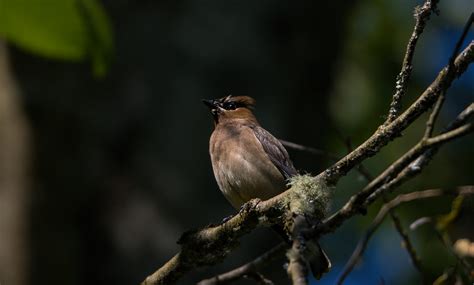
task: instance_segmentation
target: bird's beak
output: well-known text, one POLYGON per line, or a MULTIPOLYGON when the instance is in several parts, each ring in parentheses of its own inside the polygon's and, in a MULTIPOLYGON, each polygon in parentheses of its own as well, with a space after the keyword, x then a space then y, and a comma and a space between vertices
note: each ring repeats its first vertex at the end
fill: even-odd
POLYGON ((207 107, 211 109, 215 109, 216 107, 216 105, 215 100, 203 99, 202 100, 202 101, 207 107))

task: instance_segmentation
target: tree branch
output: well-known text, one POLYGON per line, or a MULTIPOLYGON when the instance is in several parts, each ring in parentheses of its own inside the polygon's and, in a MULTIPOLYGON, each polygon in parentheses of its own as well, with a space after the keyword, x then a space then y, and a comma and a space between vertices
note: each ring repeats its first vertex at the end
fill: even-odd
POLYGON ((322 233, 331 232, 351 216, 365 211, 368 206, 378 198, 421 172, 421 169, 426 166, 430 159, 425 159, 414 167, 413 162, 419 161, 419 158, 431 152, 430 157, 434 154, 433 151, 443 144, 456 137, 473 131, 473 123, 462 124, 470 118, 473 113, 473 104, 471 104, 451 123, 445 132, 440 135, 426 140, 422 140, 400 158, 391 165, 361 191, 351 197, 347 203, 339 210, 321 224, 320 228, 317 232, 322 233))
MULTIPOLYGON (((403 227, 399 218, 396 214, 394 209, 389 210, 389 214, 394 224, 395 228, 399 234, 401 238, 403 247, 405 248, 415 269, 419 272, 421 279, 421 284, 426 284, 426 273, 424 272, 422 263, 416 251, 414 246, 409 237, 408 234, 403 227)), ((385 198, 384 203, 388 202, 385 198)))
POLYGON ((432 135, 435 123, 440 111, 445 99, 445 93, 441 93, 437 100, 433 109, 426 123, 425 133, 424 134, 423 138, 426 139, 430 138, 432 135))
POLYGON ((184 274, 197 267, 216 264, 220 261, 237 246, 240 238, 255 228, 280 223, 284 228, 293 229, 294 215, 305 214, 311 215, 316 219, 322 220, 327 207, 329 190, 325 184, 325 181, 318 178, 306 175, 293 178, 291 187, 286 191, 268 200, 262 201, 258 199, 254 199, 246 203, 236 215, 219 225, 185 233, 181 237, 178 242, 181 246, 181 251, 163 266, 146 278, 142 285, 159 284, 171 284, 175 282, 184 274))
POLYGON ((268 251, 263 254, 255 259, 239 267, 227 272, 218 275, 211 278, 200 281, 197 285, 209 285, 226 284, 241 278, 245 276, 253 273, 257 273, 259 269, 273 260, 287 249, 288 245, 282 242, 268 251))
MULTIPOLYGON (((451 130, 461 126, 463 124, 468 120, 474 115, 474 103, 471 103, 467 108, 460 113, 454 121, 450 123, 450 124, 446 129, 445 127, 445 131, 451 130)), ((421 169, 422 166, 428 163, 437 151, 438 147, 433 148, 427 151, 413 162, 413 163, 410 164, 410 168, 414 171, 421 169)))
POLYGON ((301 151, 310 153, 314 155, 325 157, 331 160, 336 161, 340 158, 336 155, 323 150, 298 144, 288 141, 280 139, 279 140, 285 147, 301 151))
MULTIPOLYGON (((445 99, 445 92, 442 92, 439 97, 432 111, 426 124, 426 128, 424 136, 425 140, 433 135, 432 134, 435 122, 438 116, 445 99)), ((448 69, 453 69, 454 67, 455 56, 459 53, 463 42, 471 26, 474 21, 474 13, 471 13, 470 17, 466 23, 461 36, 456 44, 454 51, 449 61, 448 69)))
MULTIPOLYGON (((240 238, 257 227, 266 226, 277 223, 283 224, 291 230, 295 212, 299 215, 310 214, 316 215, 318 219, 323 219, 322 208, 328 202, 321 199, 322 193, 330 192, 330 187, 336 184, 341 177, 363 161, 379 152, 381 148, 397 137, 416 119, 430 108, 439 97, 451 85, 455 78, 461 75, 474 60, 474 42, 471 42, 455 60, 442 70, 434 81, 407 110, 388 124, 381 125, 373 135, 353 151, 322 173, 315 177, 308 178, 310 189, 306 184, 294 185, 286 191, 266 201, 252 200, 235 216, 218 226, 212 226, 199 230, 185 233, 178 242, 181 246, 181 251, 163 266, 147 278, 142 284, 173 284, 184 274, 197 267, 215 264, 221 261, 237 246, 240 238)), ((419 173, 420 169, 430 160, 426 158, 417 169, 408 164, 427 151, 437 148, 444 143, 472 131, 472 124, 461 123, 453 129, 438 136, 424 140, 407 153, 404 159, 396 162, 391 166, 392 170, 387 169, 389 181, 374 182, 368 185, 370 192, 366 189, 355 195, 351 199, 344 207, 331 217, 327 219, 313 231, 315 237, 332 231, 350 217, 365 209, 378 197, 419 173), (367 197, 362 201, 360 197, 367 197)), ((295 281, 301 281, 301 274, 306 272, 305 263, 298 258, 302 256, 296 252, 295 256, 290 256, 291 276, 295 281)), ((295 238, 293 248, 298 249, 300 240, 295 238)))
POLYGON ((380 126, 374 134, 352 152, 327 169, 324 173, 325 178, 329 184, 334 184, 350 170, 367 158, 372 156, 379 152, 381 148, 389 142, 397 137, 417 118, 431 107, 443 91, 449 88, 455 78, 459 77, 467 69, 468 65, 474 61, 474 41, 472 41, 456 59, 452 69, 447 66, 440 72, 435 80, 411 106, 391 123, 387 125, 380 126))
POLYGON ((401 70, 396 79, 395 93, 394 93, 386 121, 383 125, 387 125, 396 119, 400 111, 401 105, 401 101, 407 89, 408 82, 411 76, 411 72, 413 68, 412 62, 417 42, 425 27, 428 20, 433 12, 437 13, 437 6, 438 0, 426 0, 422 7, 417 6, 414 13, 415 21, 415 25, 411 36, 407 45, 406 51, 401 70))
POLYGON ((289 262, 287 270, 288 274, 292 281, 292 285, 308 285, 307 273, 308 274, 307 262, 304 258, 303 252, 305 247, 305 238, 302 232, 307 231, 307 223, 302 215, 298 215, 295 219, 292 230, 293 234, 292 241, 293 239, 292 246, 287 253, 288 260, 289 262))
POLYGON ((461 49, 463 43, 465 39, 470 28, 474 21, 474 12, 472 12, 470 16, 466 22, 465 27, 464 25, 463 31, 460 38, 458 40, 455 47, 453 52, 449 60, 449 66, 450 68, 454 68, 455 60, 457 55, 461 49))
MULTIPOLYGON (((394 208, 389 211, 389 215, 394 225, 395 229, 399 234, 413 264, 418 271, 421 275, 423 285, 425 282, 425 274, 422 267, 421 262, 411 241, 408 235, 404 229, 398 216, 394 208)), ((373 180, 372 176, 362 163, 357 166, 357 171, 369 182, 373 180)), ((341 138, 346 145, 349 152, 352 151, 352 146, 350 138, 345 139, 340 135, 341 138)), ((383 195, 383 202, 388 203, 389 201, 387 195, 383 195)))
MULTIPOLYGON (((181 251, 163 266, 145 280, 142 284, 171 284, 177 280, 184 274, 197 267, 214 264, 220 261, 231 251, 235 248, 240 237, 257 227, 270 223, 276 223, 285 212, 287 208, 288 198, 295 195, 295 189, 291 188, 281 194, 263 202, 253 201, 248 208, 219 226, 206 228, 196 232, 184 234, 179 243, 182 247, 181 251), (259 217, 265 218, 263 222, 259 217)), ((375 134, 359 147, 326 171, 316 177, 325 181, 336 182, 340 176, 344 174, 364 159, 374 154, 393 137, 399 134, 405 127, 430 106, 430 100, 436 99, 440 88, 450 85, 454 78, 447 77, 445 69, 438 77, 411 107, 386 128, 381 127, 375 134)), ((332 231, 345 220, 356 213, 355 208, 345 207, 334 216, 328 219, 319 230, 319 234, 332 231)), ((460 75, 474 59, 474 43, 471 43, 455 61, 455 76, 460 75)), ((412 176, 402 173, 402 177, 394 179, 390 184, 384 185, 384 188, 391 188, 396 186, 403 180, 412 176)), ((295 196, 296 200, 301 198, 295 196)), ((442 143, 438 141, 436 145, 442 143)))
POLYGON ((456 189, 456 191, 446 191, 439 189, 419 191, 406 194, 401 194, 389 202, 383 205, 367 231, 359 241, 357 246, 338 279, 337 284, 342 284, 345 279, 359 261, 366 248, 369 241, 372 236, 384 220, 387 214, 393 209, 404 203, 427 198, 437 197, 443 195, 470 195, 474 194, 474 186, 461 186, 456 189))

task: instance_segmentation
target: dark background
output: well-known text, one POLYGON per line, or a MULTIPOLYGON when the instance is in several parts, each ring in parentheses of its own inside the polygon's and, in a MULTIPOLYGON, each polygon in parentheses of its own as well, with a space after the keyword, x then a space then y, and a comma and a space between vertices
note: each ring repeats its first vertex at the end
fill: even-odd
MULTIPOLYGON (((343 155, 346 151, 339 134, 351 138, 355 146, 370 135, 384 119, 413 23, 412 10, 420 1, 278 1, 151 1, 107 0, 102 2, 111 20, 115 36, 114 62, 103 80, 93 77, 88 64, 65 63, 34 56, 11 45, 11 62, 21 90, 23 106, 33 133, 33 179, 30 200, 28 240, 31 246, 29 279, 31 284, 137 284, 180 250, 176 242, 183 231, 215 223, 235 212, 220 193, 214 180, 208 155, 208 140, 213 127, 211 116, 199 99, 222 97, 229 94, 251 96, 257 99, 256 115, 262 125, 277 137, 343 155)), ((416 98, 447 62, 451 51, 473 6, 471 1, 441 1, 441 16, 433 16, 417 48, 414 73, 404 105, 416 98)), ((348 280, 348 284, 399 284, 418 283, 417 274, 410 263, 397 234, 387 221, 369 245, 365 258, 348 280)), ((409 191, 473 183, 473 141, 471 135, 442 149, 424 174, 397 191, 409 191)), ((350 254, 359 237, 373 216, 375 209, 365 217, 357 217, 334 234, 324 237, 322 243, 333 261, 333 270, 320 284, 331 284, 350 254)), ((181 284, 193 284, 201 279, 246 262, 279 241, 270 231, 259 230, 243 239, 241 248, 231 254, 223 265, 197 270, 182 280, 181 284)), ((447 262, 455 263, 428 228, 411 234, 432 277, 439 276, 447 262)), ((403 136, 377 156, 366 163, 374 175, 395 159, 420 137, 424 124, 422 119, 411 127, 403 136)), ((472 70, 451 88, 440 121, 446 123, 472 101, 474 74, 472 70)), ((450 201, 441 199, 403 208, 399 211, 405 226, 420 216, 441 214, 449 211, 450 201)), ((294 163, 301 172, 317 173, 332 163, 323 157, 290 151, 294 163)), ((333 209, 366 183, 353 172, 336 189, 333 209)), ((287 284, 280 259, 265 273, 282 278, 277 284, 287 284)), ((452 235, 473 238, 469 223, 459 223, 452 235)), ((472 201, 467 201, 466 212, 472 212, 472 201)))

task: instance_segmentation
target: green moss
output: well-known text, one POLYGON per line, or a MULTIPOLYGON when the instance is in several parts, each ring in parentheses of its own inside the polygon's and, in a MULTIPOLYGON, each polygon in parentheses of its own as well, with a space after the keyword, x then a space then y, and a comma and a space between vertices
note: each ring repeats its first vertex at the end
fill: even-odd
POLYGON ((323 179, 306 174, 304 175, 299 175, 292 177, 289 183, 292 189, 292 195, 289 194, 287 203, 293 213, 312 216, 317 219, 322 219, 328 214, 332 190, 323 179))

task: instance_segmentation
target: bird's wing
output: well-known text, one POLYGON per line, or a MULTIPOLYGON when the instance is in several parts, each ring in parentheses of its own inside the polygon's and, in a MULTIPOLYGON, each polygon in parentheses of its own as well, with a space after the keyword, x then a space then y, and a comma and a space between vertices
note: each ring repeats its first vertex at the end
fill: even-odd
POLYGON ((283 146, 278 139, 277 139, 267 131, 261 127, 257 125, 251 127, 256 137, 262 145, 264 150, 269 157, 271 161, 280 172, 286 180, 297 174, 297 172, 286 150, 283 146))

